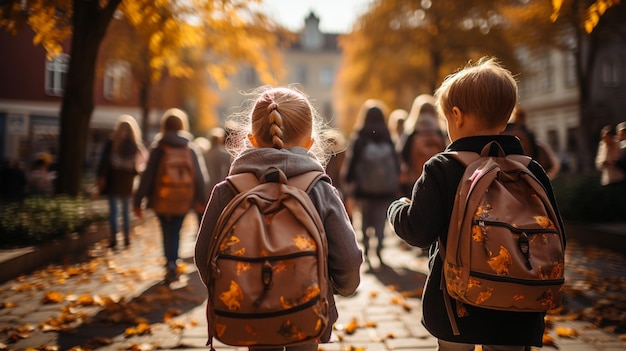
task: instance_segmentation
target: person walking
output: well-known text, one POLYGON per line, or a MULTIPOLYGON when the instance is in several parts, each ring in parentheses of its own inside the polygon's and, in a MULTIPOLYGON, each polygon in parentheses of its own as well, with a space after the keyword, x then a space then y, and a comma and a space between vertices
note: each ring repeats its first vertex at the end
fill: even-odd
POLYGON ((617 166, 626 174, 626 122, 621 122, 617 124, 616 129, 618 136, 620 147, 620 156, 616 163, 617 166))
POLYGON ((150 152, 146 169, 141 177, 139 186, 134 197, 133 210, 138 217, 142 218, 142 202, 145 197, 148 201, 145 207, 153 209, 159 221, 162 232, 163 248, 166 261, 166 269, 165 282, 169 283, 177 280, 178 276, 177 264, 180 238, 180 231, 184 218, 193 209, 199 212, 204 207, 206 200, 205 180, 206 175, 204 162, 201 153, 193 142, 193 137, 188 131, 188 118, 185 112, 176 108, 171 108, 164 113, 161 120, 161 132, 155 136, 150 152))
POLYGON ((359 208, 361 215, 361 233, 365 262, 371 267, 370 256, 370 239, 376 237, 376 255, 381 265, 385 265, 381 254, 383 249, 386 223, 385 214, 386 208, 397 195, 399 190, 399 181, 400 165, 391 136, 386 123, 386 106, 381 100, 369 99, 361 107, 349 147, 347 151, 345 165, 343 172, 343 181, 347 190, 346 196, 354 200, 355 206, 359 208))
POLYGON ((619 142, 616 137, 616 133, 610 125, 605 125, 600 132, 600 140, 598 146, 597 153, 595 161, 596 167, 601 173, 601 178, 600 183, 604 186, 623 181, 625 178, 625 172, 617 166, 620 157, 621 151, 619 142))
MULTIPOLYGON (((321 132, 322 120, 317 114, 304 94, 291 87, 262 88, 245 119, 238 124, 241 129, 232 131, 230 148, 235 157, 231 167, 230 174, 254 173, 259 179, 269 167, 275 167, 283 171, 287 178, 313 171, 322 171, 329 154, 321 132)), ((358 246, 354 232, 342 203, 335 188, 327 181, 318 181, 312 185, 308 193, 323 222, 328 244, 328 296, 329 323, 319 342, 329 342, 332 330, 332 326, 339 316, 334 302, 333 293, 345 296, 353 295, 360 282, 359 272, 362 261, 362 253, 358 246)), ((195 263, 204 284, 208 286, 211 279, 211 272, 209 268, 208 255, 216 222, 225 207, 236 195, 229 183, 223 182, 215 186, 203 218, 195 246, 195 263)), ((249 347, 251 351, 257 350, 270 351, 280 350, 297 351, 312 351, 318 349, 318 343, 308 343, 296 346, 269 348, 259 348, 249 347)))
POLYGON ((208 189, 209 195, 216 184, 224 180, 228 176, 232 160, 231 156, 225 147, 226 133, 224 129, 220 127, 214 127, 209 132, 209 138, 210 146, 204 154, 206 164, 210 180, 208 184, 208 189))
POLYGON ((421 94, 415 98, 405 124, 405 131, 406 137, 400 149, 402 165, 402 170, 400 178, 400 183, 401 193, 405 196, 410 196, 413 185, 420 175, 422 171, 424 163, 431 157, 437 153, 443 151, 446 145, 446 139, 439 125, 435 109, 433 96, 426 94, 421 94))
POLYGON ((142 145, 140 129, 134 117, 123 113, 117 120, 109 139, 105 142, 97 169, 97 185, 101 195, 107 196, 109 208, 110 238, 108 247, 114 250, 117 246, 118 220, 121 213, 124 244, 125 248, 130 245, 130 226, 131 198, 133 193, 135 177, 143 171, 148 155, 146 148, 142 145))
MULTIPOLYGON (((428 277, 422 298, 423 319, 422 323, 431 334, 438 338, 438 351, 473 351, 476 345, 482 345, 482 351, 529 351, 531 346, 541 347, 545 327, 544 312, 514 312, 483 308, 467 304, 457 305, 457 310, 447 318, 447 301, 454 306, 455 300, 449 301, 446 289, 442 289, 443 263, 439 246, 446 247, 448 231, 459 184, 466 168, 450 155, 440 153, 429 159, 424 166, 424 171, 416 182, 411 198, 401 198, 394 201, 388 208, 388 218, 398 236, 411 245, 430 249, 428 277), (457 325, 461 334, 453 333, 452 321, 457 325)), ((511 113, 517 102, 518 88, 512 74, 493 59, 482 59, 474 65, 469 65, 456 73, 447 77, 435 93, 439 113, 446 119, 448 133, 452 142, 445 150, 451 152, 471 151, 479 153, 490 142, 495 141, 502 147, 505 154, 524 154, 519 140, 512 136, 499 134, 505 127, 511 113)), ((558 209, 549 178, 543 169, 536 161, 532 161, 528 168, 543 185, 554 209, 558 209)), ((559 215, 560 228, 564 228, 559 215)))
POLYGON ((527 122, 527 115, 525 110, 519 106, 516 106, 506 127, 502 134, 516 136, 520 141, 524 150, 524 154, 538 161, 552 180, 558 175, 561 168, 561 161, 550 145, 537 139, 534 133, 528 129, 527 122))

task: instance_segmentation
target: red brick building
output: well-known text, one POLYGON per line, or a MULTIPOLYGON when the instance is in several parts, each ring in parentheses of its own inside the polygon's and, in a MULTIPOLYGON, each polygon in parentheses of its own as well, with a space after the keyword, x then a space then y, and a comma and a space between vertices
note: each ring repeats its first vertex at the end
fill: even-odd
MULTIPOLYGON (((34 33, 28 27, 15 36, 0 31, 0 104, 0 157, 4 160, 15 160, 30 164, 35 154, 42 152, 50 152, 54 157, 58 147, 59 125, 59 116, 64 88, 64 80, 69 62, 69 43, 65 43, 63 53, 50 60, 46 56, 46 51, 42 46, 33 44, 34 33)), ((90 121, 90 133, 85 158, 85 175, 89 176, 98 158, 102 144, 112 129, 119 114, 132 114, 142 125, 138 94, 139 87, 132 75, 129 64, 123 61, 114 61, 104 62, 101 54, 94 90, 94 98, 95 108, 90 121)), ((157 132, 160 115, 166 109, 172 107, 185 108, 181 91, 175 79, 166 79, 151 89, 150 102, 150 125, 147 130, 149 136, 157 132)))

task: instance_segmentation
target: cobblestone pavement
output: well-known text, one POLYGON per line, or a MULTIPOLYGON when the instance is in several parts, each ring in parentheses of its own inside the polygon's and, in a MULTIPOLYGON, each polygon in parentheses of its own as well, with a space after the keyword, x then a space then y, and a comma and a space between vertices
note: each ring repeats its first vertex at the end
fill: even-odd
MULTIPOLYGON (((156 218, 148 218, 135 227, 130 248, 113 252, 105 248, 107 243, 99 243, 90 250, 88 260, 54 265, 7 282, 0 285, 0 350, 171 350, 204 349, 206 341, 205 290, 198 277, 193 264, 193 247, 197 226, 196 216, 189 215, 184 222, 181 238, 181 280, 166 287, 162 281, 164 274, 160 232, 156 218)), ((354 351, 403 350, 435 350, 436 340, 421 326, 421 301, 419 297, 427 274, 427 257, 420 255, 420 249, 410 248, 393 236, 387 236, 383 255, 386 265, 381 267, 373 258, 374 269, 363 268, 362 282, 355 297, 337 299, 340 317, 335 329, 333 343, 320 345, 320 350, 354 351)), ((626 341, 620 340, 617 334, 593 327, 591 323, 556 317, 550 328, 553 344, 561 350, 575 351, 600 350, 626 350, 626 341), (557 335, 556 328, 573 328, 577 334, 564 337, 557 335)), ((218 344, 216 350, 247 350, 218 344)), ((544 350, 557 349, 545 345, 544 350)))

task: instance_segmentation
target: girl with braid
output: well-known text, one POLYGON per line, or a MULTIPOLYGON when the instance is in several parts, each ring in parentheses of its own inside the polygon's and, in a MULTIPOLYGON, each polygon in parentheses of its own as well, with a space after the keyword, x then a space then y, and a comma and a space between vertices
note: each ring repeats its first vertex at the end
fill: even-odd
MULTIPOLYGON (((330 143, 324 136, 322 119, 302 92, 290 87, 262 87, 249 107, 244 106, 243 112, 231 117, 234 127, 225 144, 234 158, 229 175, 253 172, 259 179, 269 167, 275 167, 283 171, 288 178, 312 171, 324 171, 324 167, 331 154, 330 143)), ((324 224, 328 245, 329 309, 331 322, 319 342, 329 342, 333 323, 337 320, 338 315, 332 293, 348 296, 355 292, 360 282, 360 267, 363 261, 362 254, 357 242, 355 233, 337 190, 328 181, 320 180, 311 187, 308 192, 324 224)), ((195 263, 203 282, 206 286, 211 278, 207 258, 215 225, 219 216, 225 207, 236 194, 226 181, 222 181, 214 187, 203 217, 195 245, 195 263)), ((274 348, 262 348, 263 351, 281 350, 298 351, 318 350, 317 342, 303 345, 274 348)))

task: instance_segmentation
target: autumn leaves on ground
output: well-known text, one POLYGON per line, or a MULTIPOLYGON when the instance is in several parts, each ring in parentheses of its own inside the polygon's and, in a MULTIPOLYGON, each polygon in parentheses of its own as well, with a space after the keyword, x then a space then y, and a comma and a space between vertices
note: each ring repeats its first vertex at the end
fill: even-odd
MULTIPOLYGON (((121 339, 126 350, 153 350, 161 348, 183 347, 180 337, 183 331, 203 323, 202 314, 188 312, 201 306, 207 293, 197 277, 190 258, 186 258, 181 268, 182 280, 169 286, 160 283, 163 275, 160 233, 146 232, 144 226, 138 226, 131 248, 113 253, 104 249, 107 243, 101 243, 90 250, 89 259, 83 262, 50 266, 41 270, 0 285, 0 350, 12 350, 22 340, 31 338, 42 342, 30 350, 90 350, 112 344, 121 339), (165 335, 159 339, 154 335, 165 335)), ((569 242, 566 266, 567 281, 565 289, 566 302, 563 307, 553 311, 547 317, 548 331, 561 337, 577 338, 580 330, 562 326, 564 320, 591 322, 594 328, 600 328, 626 341, 626 280, 623 276, 626 266, 624 256, 607 250, 586 248, 569 242)), ((384 281, 394 293, 387 303, 401 306, 408 311, 416 305, 406 302, 421 295, 421 288, 407 292, 390 282, 384 281)), ((344 316, 351 322, 338 326, 337 335, 349 335, 361 328, 375 328, 375 322, 344 316)), ((547 332, 544 347, 559 347, 547 332)), ((183 234, 183 244, 195 235, 192 227, 183 234)), ((370 290, 368 299, 380 299, 378 292, 370 290)), ((392 333, 384 338, 395 338, 392 333)))
MULTIPOLYGON (((126 345, 128 350, 150 350, 159 348, 163 345, 134 343, 133 339, 166 329, 174 337, 184 329, 198 324, 197 320, 183 314, 189 310, 202 304, 206 294, 194 271, 190 271, 193 264, 188 260, 178 268, 183 273, 181 281, 168 286, 162 284, 163 264, 160 234, 142 232, 142 227, 138 227, 130 248, 116 253, 106 250, 106 242, 100 243, 89 252, 90 257, 86 262, 58 265, 53 265, 29 275, 23 276, 0 286, 0 316, 3 322, 0 328, 0 350, 13 349, 12 345, 21 339, 34 338, 43 333, 59 333, 58 344, 37 346, 37 350, 58 350, 62 349, 87 350, 111 344, 115 335, 122 335, 129 341, 126 345), (64 334, 73 337, 80 335, 76 340, 82 343, 75 345, 58 345, 69 342, 62 339, 64 334), (90 336, 87 340, 80 340, 81 335, 90 336), (49 317, 40 317, 44 310, 49 317), (7 320, 9 314, 13 320, 7 320), (101 336, 98 331, 105 331, 101 336)), ((182 235, 195 235, 191 231, 182 235)))

